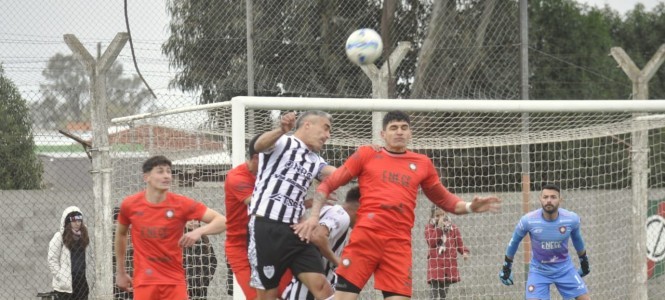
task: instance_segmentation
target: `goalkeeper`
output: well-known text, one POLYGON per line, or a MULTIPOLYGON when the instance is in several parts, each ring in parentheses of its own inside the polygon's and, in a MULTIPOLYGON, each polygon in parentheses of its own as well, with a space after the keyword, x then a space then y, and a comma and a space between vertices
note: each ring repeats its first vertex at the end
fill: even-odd
POLYGON ((526 299, 550 299, 550 285, 555 284, 562 297, 568 299, 586 300, 590 299, 586 285, 582 278, 590 273, 590 268, 585 246, 580 231, 580 219, 577 214, 559 207, 561 201, 560 188, 553 184, 545 184, 542 189, 539 198, 542 208, 528 213, 522 217, 516 227, 506 250, 505 261, 503 267, 499 273, 499 277, 504 285, 513 285, 512 265, 514 256, 522 239, 528 233, 531 239, 532 255, 526 286, 526 299), (569 237, 573 241, 581 266, 576 270, 569 255, 568 248, 569 237))

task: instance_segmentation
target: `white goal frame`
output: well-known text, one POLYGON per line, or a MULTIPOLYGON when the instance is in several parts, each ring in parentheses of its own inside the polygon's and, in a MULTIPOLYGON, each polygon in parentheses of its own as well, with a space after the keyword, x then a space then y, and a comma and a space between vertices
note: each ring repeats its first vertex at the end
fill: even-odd
MULTIPOLYGON (((257 97, 239 96, 231 99, 232 115, 232 133, 233 137, 244 141, 246 128, 245 117, 245 111, 249 109, 298 110, 372 111, 406 110, 416 112, 430 112, 434 110, 450 112, 502 112, 506 113, 569 112, 573 113, 590 112, 628 112, 632 113, 659 112, 665 113, 665 100, 451 100, 411 99, 407 100, 399 99, 365 99, 343 98, 308 98, 286 97, 257 97)), ((245 162, 245 145, 241 143, 234 143, 232 147, 232 154, 233 166, 245 162)), ((228 106, 226 102, 217 106, 210 104, 210 108, 228 106)))
MULTIPOLYGON (((412 112, 505 113, 525 113, 524 118, 528 124, 528 113, 633 113, 633 119, 646 122, 665 119, 665 100, 453 100, 411 99, 407 100, 391 99, 315 98, 279 97, 254 97, 240 96, 226 102, 191 106, 151 113, 112 119, 112 123, 124 123, 137 120, 194 111, 199 111, 225 107, 231 107, 231 133, 233 141, 245 141, 247 129, 246 113, 249 109, 290 111, 294 110, 359 111, 372 112, 372 135, 374 142, 378 138, 376 134, 380 132, 382 112, 394 110, 402 110, 412 112)), ((625 208, 630 209, 634 249, 646 249, 646 231, 644 226, 647 215, 647 202, 648 150, 646 129, 637 127, 633 130, 629 130, 633 135, 633 145, 631 158, 632 180, 632 202, 625 208)), ((644 251, 632 251, 632 257, 626 262, 633 267, 630 298, 641 299, 647 288, 647 274, 644 251)), ((245 142, 234 142, 231 147, 231 156, 233 167, 245 162, 245 142)), ((245 299, 240 293, 234 293, 234 299, 245 299)), ((236 285, 234 290, 241 290, 236 285)), ((524 129, 528 131, 528 125, 524 129)))
MULTIPOLYGON (((639 118, 642 113, 665 113, 665 100, 449 100, 411 99, 407 100, 393 99, 312 98, 280 97, 252 97, 242 96, 231 99, 232 115, 232 137, 234 141, 242 141, 246 139, 245 111, 249 109, 296 110, 372 111, 373 111, 373 136, 381 129, 381 114, 376 112, 395 110, 406 110, 414 112, 429 112, 436 110, 451 112, 484 112, 523 113, 566 112, 574 113, 591 112, 619 112, 636 113, 635 118, 639 118)), ((642 155, 632 155, 633 178, 632 182, 633 196, 632 208, 635 249, 646 249, 646 229, 637 224, 646 224, 647 212, 647 195, 648 189, 646 177, 648 173, 646 149, 642 155)), ((634 251, 633 257, 629 260, 635 269, 632 295, 640 298, 647 291, 647 270, 642 251, 634 251)), ((232 161, 234 166, 245 161, 245 143, 232 143, 232 161)), ((633 133, 642 137, 643 143, 646 147, 646 133, 633 133)))

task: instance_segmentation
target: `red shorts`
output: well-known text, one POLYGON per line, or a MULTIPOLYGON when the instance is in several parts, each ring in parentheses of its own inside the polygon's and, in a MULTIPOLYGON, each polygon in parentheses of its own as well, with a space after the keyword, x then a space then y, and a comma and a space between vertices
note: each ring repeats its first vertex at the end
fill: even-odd
POLYGON ((341 257, 342 263, 336 270, 337 274, 356 286, 362 289, 373 273, 374 275, 376 289, 410 297, 412 293, 412 252, 410 239, 383 236, 362 228, 353 229, 349 243, 344 249, 341 257))
POLYGON ((240 246, 238 247, 226 247, 226 252, 227 260, 232 270, 234 276, 236 280, 241 287, 245 298, 251 300, 256 299, 257 295, 256 289, 252 288, 249 284, 251 271, 250 266, 248 259, 247 252, 247 247, 240 246))
POLYGON ((134 299, 139 300, 188 300, 187 285, 141 285, 133 289, 134 299))

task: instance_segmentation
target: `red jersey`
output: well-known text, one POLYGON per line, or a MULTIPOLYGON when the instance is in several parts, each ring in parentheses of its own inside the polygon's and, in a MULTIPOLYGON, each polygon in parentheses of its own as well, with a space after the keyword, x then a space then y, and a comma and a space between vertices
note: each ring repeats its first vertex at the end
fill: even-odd
POLYGON ((205 205, 190 198, 175 193, 167 192, 165 200, 159 203, 150 203, 145 197, 145 190, 136 194, 129 196, 122 201, 118 218, 118 222, 126 226, 131 226, 131 234, 134 251, 134 271, 133 276, 134 286, 149 285, 186 285, 185 276, 182 261, 182 250, 178 243, 183 234, 184 226, 188 220, 201 220, 207 209, 205 205))
MULTIPOLYGON (((335 173, 342 172, 346 169, 352 177, 358 177, 361 197, 360 204, 357 214, 357 220, 354 228, 365 228, 406 239, 410 239, 415 219, 416 200, 419 187, 428 188, 440 183, 438 174, 432 162, 427 156, 409 151, 399 154, 387 152, 384 148, 380 153, 370 147, 365 146, 359 148, 344 164, 342 168, 336 170, 335 173)), ((462 200, 447 191, 443 199, 430 199, 447 211, 454 211, 456 203, 462 200)), ((334 189, 347 182, 333 182, 339 177, 334 174, 318 187, 318 191, 327 192, 334 189)))
POLYGON ((249 221, 248 210, 248 205, 243 202, 252 195, 256 180, 256 176, 251 173, 246 163, 244 163, 234 168, 228 172, 224 186, 225 194, 225 200, 227 220, 226 241, 226 247, 237 246, 242 246, 247 249, 247 226, 249 221))

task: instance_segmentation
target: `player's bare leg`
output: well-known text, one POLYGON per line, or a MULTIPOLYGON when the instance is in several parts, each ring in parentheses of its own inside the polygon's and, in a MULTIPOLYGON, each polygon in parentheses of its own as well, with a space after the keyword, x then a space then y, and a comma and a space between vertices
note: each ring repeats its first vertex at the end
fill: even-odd
POLYGON ((272 289, 266 290, 261 289, 257 289, 257 298, 261 300, 273 300, 279 298, 278 295, 278 289, 276 288, 272 289))
POLYGON ((303 272, 298 275, 298 280, 302 282, 307 288, 311 292, 315 299, 327 299, 331 297, 335 293, 333 289, 323 274, 310 272, 303 272))
POLYGON ((409 297, 401 296, 394 295, 396 296, 392 296, 384 298, 386 300, 406 300, 410 299, 409 297))
POLYGON ((334 298, 336 300, 355 300, 358 298, 358 294, 349 292, 339 291, 335 291, 334 298))
MULTIPOLYGON (((355 300, 357 299, 359 295, 355 293, 339 291, 335 291, 335 294, 334 299, 337 300, 355 300)), ((394 295, 396 296, 392 296, 384 298, 386 300, 409 300, 410 298, 409 297, 394 295)))
POLYGON ((586 294, 576 297, 576 300, 589 300, 591 299, 589 295, 587 294, 586 294))

